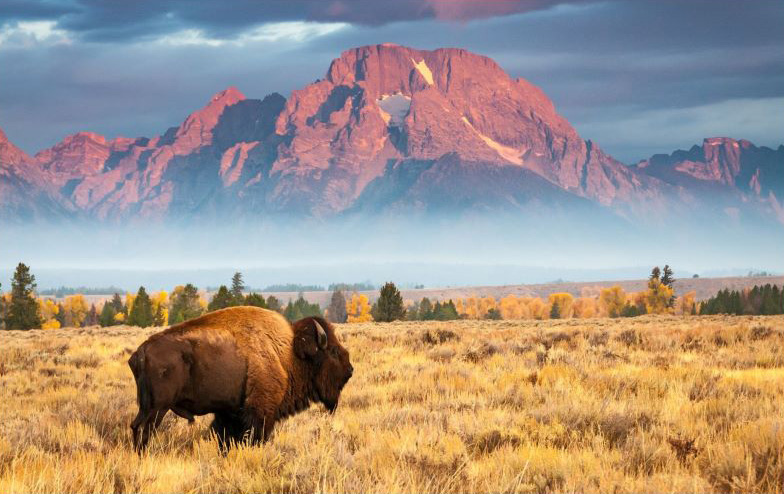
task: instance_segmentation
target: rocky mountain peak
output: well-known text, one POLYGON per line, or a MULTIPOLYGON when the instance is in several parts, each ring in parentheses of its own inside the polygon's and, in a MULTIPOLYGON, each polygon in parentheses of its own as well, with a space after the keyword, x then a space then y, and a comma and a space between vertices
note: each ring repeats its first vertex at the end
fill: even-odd
POLYGON ((236 88, 232 86, 215 94, 206 106, 188 116, 177 130, 174 138, 173 147, 175 154, 185 155, 200 147, 206 146, 212 143, 213 136, 212 132, 226 108, 245 100, 245 96, 236 88))
POLYGON ((29 156, 23 151, 14 145, 8 138, 2 129, 0 129, 0 164, 5 165, 17 165, 31 161, 29 156))

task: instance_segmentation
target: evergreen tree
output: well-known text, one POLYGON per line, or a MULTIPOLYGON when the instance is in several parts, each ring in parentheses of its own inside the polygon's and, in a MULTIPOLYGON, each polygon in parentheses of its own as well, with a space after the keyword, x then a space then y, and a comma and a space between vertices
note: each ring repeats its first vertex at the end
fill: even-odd
POLYGON ((663 271, 661 278, 661 283, 673 289, 673 284, 675 281, 674 274, 669 265, 665 265, 663 271))
POLYGON ((557 299, 552 303, 550 313, 549 315, 550 319, 560 319, 561 317, 560 305, 557 299))
POLYGON ((113 304, 108 301, 104 303, 101 313, 99 317, 99 322, 102 327, 106 327, 116 325, 115 318, 114 318, 116 313, 113 304))
POLYGON ((153 315, 152 325, 160 327, 166 325, 167 321, 166 319, 166 315, 164 312, 163 304, 158 304, 155 311, 153 315))
POLYGON ((132 305, 132 308, 128 316, 127 325, 142 327, 142 328, 151 326, 153 323, 153 319, 152 302, 144 287, 142 285, 139 289, 132 305))
POLYGON ((661 283, 674 291, 670 298, 668 302, 668 307, 674 307, 675 302, 676 298, 673 285, 675 281, 674 274, 672 270, 669 265, 665 265, 663 271, 661 279, 661 283))
POLYGON ((85 320, 84 326, 94 326, 99 324, 99 317, 94 302, 91 306, 89 311, 85 320))
POLYGON ((490 308, 485 315, 485 319, 490 320, 501 320, 502 318, 500 311, 495 308, 490 308))
POLYGON ((122 313, 127 316, 127 308, 124 303, 119 293, 114 293, 113 297, 111 301, 111 304, 115 313, 115 314, 122 313))
POLYGON ((56 315, 55 313, 55 320, 57 320, 60 325, 61 328, 66 326, 66 312, 64 307, 61 302, 57 304, 58 310, 56 315))
POLYGON ((328 317, 330 322, 339 323, 345 323, 347 320, 347 310, 345 297, 342 291, 340 289, 333 291, 328 309, 328 317))
POLYGON ((623 317, 635 317, 641 315, 641 311, 637 306, 633 304, 627 303, 621 311, 620 316, 623 317))
POLYGON ((375 305, 377 310, 375 314, 373 314, 374 320, 381 322, 389 322, 405 318, 405 311, 402 296, 393 282, 388 282, 381 288, 378 300, 375 305))
POLYGON ((268 296, 266 301, 267 307, 270 310, 281 312, 282 308, 280 301, 275 296, 271 295, 269 296, 268 296))
POLYGON ((283 315, 288 321, 293 322, 302 318, 303 316, 302 312, 299 309, 290 299, 287 305, 283 312, 283 315))
POLYGON ((267 308, 267 305, 263 295, 256 293, 250 293, 245 297, 244 301, 244 305, 258 307, 263 308, 267 308))
POLYGON ((661 274, 659 266, 655 266, 652 270, 651 274, 649 277, 649 283, 654 280, 660 280, 660 274, 661 274))
POLYGON ((0 282, 0 329, 5 330, 6 306, 5 299, 2 292, 2 285, 0 282))
POLYGON ((179 286, 175 288, 170 297, 168 324, 177 324, 194 318, 199 316, 204 312, 199 301, 198 289, 193 284, 189 283, 184 286, 179 286))
POLYGON ((438 315, 438 320, 456 320, 460 318, 455 305, 451 298, 449 301, 441 305, 440 311, 438 315))
POLYGON ((433 305, 428 297, 423 297, 419 305, 419 320, 432 320, 434 315, 433 314, 433 305))
POLYGON ((218 291, 213 297, 208 306, 208 310, 209 312, 233 306, 235 301, 235 298, 225 285, 221 285, 218 290, 218 291))
POLYGON ((27 330, 40 327, 42 323, 38 304, 35 298, 35 291, 36 287, 35 278, 30 272, 29 267, 22 263, 18 263, 12 280, 11 291, 11 299, 9 305, 5 322, 6 328, 11 330, 16 329, 27 330))
POLYGON ((297 299, 293 302, 290 300, 283 312, 284 317, 291 322, 298 320, 305 317, 318 316, 322 316, 322 315, 319 305, 314 303, 312 304, 305 300, 302 293, 300 293, 297 299))
POLYGON ((232 278, 231 290, 230 291, 234 302, 233 305, 241 305, 244 301, 244 297, 243 292, 245 289, 243 278, 241 272, 235 272, 232 278))

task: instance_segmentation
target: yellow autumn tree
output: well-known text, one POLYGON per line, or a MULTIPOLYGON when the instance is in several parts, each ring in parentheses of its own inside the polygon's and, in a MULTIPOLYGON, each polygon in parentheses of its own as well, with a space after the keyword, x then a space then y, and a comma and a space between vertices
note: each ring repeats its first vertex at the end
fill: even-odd
POLYGON ((599 302, 603 315, 615 318, 620 316, 627 300, 627 296, 624 290, 620 286, 616 285, 609 288, 602 289, 599 298, 599 302))
POLYGON ((675 306, 676 314, 683 315, 689 315, 695 312, 696 306, 696 291, 691 291, 677 298, 675 306))
POLYGON ((578 297, 573 304, 573 317, 578 318, 589 318, 596 317, 598 313, 597 300, 593 297, 578 297))
POLYGON ((167 291, 159 291, 152 295, 151 299, 153 318, 153 324, 156 326, 162 326, 167 324, 169 308, 169 299, 167 291))
POLYGON ((43 299, 39 298, 38 301, 41 318, 43 322, 41 328, 44 329, 56 329, 60 328, 60 322, 55 318, 59 313, 59 306, 51 299, 47 298, 43 299))
POLYGON ((68 327, 80 327, 85 320, 89 309, 88 305, 83 295, 79 294, 69 296, 65 297, 63 304, 63 309, 65 317, 65 325, 68 327))
POLYGON ((136 295, 132 293, 128 292, 130 293, 126 293, 125 300, 125 304, 127 308, 127 313, 130 314, 132 310, 134 301, 136 297, 136 295))
POLYGON ((535 319, 540 320, 549 318, 549 311, 546 304, 540 297, 534 297, 529 299, 527 304, 529 312, 534 320, 535 319))
POLYGON ((489 311, 494 309, 497 310, 497 302, 495 298, 490 296, 487 296, 480 299, 479 308, 479 315, 478 313, 479 318, 484 319, 487 315, 489 311))
POLYGON ((645 306, 648 313, 653 314, 660 314, 668 312, 668 305, 673 293, 673 289, 663 283, 657 278, 649 280, 648 289, 645 293, 645 306))
POLYGON ((370 313, 371 308, 367 296, 363 294, 358 294, 354 293, 351 298, 347 311, 348 316, 346 321, 349 323, 359 323, 372 321, 373 319, 370 313))
POLYGON ((525 306, 524 302, 514 295, 510 294, 499 301, 498 308, 501 314, 502 319, 506 320, 519 319, 523 319, 526 306, 525 306))
POLYGON ((548 299, 550 308, 550 314, 554 314, 553 306, 557 306, 558 317, 564 319, 572 317, 574 299, 572 295, 568 293, 554 293, 549 295, 548 299))
POLYGON ((476 296, 470 296, 460 303, 461 304, 463 311, 460 315, 465 315, 469 319, 478 319, 480 311, 479 307, 480 303, 476 296))

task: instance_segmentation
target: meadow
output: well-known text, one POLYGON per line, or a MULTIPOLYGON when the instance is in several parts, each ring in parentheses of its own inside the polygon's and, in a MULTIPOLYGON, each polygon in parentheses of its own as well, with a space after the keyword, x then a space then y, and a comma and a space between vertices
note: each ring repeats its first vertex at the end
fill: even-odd
POLYGON ((528 321, 476 321, 369 323, 336 326, 356 369, 333 416, 319 406, 279 424, 271 440, 260 447, 241 445, 224 455, 208 431, 209 417, 200 417, 193 426, 169 414, 144 455, 132 452, 129 426, 136 411, 134 381, 125 361, 138 344, 159 328, 114 327, 0 332, 0 492, 605 492, 784 492, 784 316, 644 316, 635 318, 528 321))

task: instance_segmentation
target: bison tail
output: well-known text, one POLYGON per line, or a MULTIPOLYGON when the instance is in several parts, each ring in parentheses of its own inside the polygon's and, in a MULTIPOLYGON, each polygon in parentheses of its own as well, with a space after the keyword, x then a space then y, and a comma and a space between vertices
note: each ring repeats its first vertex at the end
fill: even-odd
POLYGON ((129 358, 129 365, 134 375, 137 387, 137 399, 140 411, 148 411, 152 409, 152 392, 148 372, 146 371, 144 346, 142 346, 129 358))

